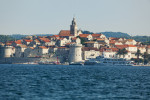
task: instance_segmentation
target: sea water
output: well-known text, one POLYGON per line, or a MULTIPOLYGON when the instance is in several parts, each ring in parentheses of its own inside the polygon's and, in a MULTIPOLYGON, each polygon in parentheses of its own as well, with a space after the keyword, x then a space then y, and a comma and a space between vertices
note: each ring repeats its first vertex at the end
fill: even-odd
POLYGON ((140 100, 146 100, 150 99, 150 67, 145 67, 121 66, 99 66, 97 65, 83 66, 55 65, 15 65, 11 64, 5 65, 1 64, 0 67, 0 100, 135 100, 133 99, 140 100))

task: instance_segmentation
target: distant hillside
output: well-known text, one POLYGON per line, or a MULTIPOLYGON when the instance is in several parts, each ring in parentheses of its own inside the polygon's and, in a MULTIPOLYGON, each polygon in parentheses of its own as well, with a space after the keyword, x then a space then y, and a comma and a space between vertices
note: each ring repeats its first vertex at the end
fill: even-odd
POLYGON ((11 35, 10 36, 16 39, 20 39, 27 36, 27 35, 15 34, 11 35))
POLYGON ((82 31, 83 34, 93 34, 93 32, 87 31, 82 31))
MULTIPOLYGON (((143 44, 150 44, 150 36, 130 36, 129 34, 121 32, 98 32, 98 34, 102 33, 103 34, 108 38, 110 37, 123 38, 121 37, 128 39, 133 39, 140 42, 143 42, 143 44)), ((82 31, 83 34, 92 34, 95 32, 86 31, 82 31)))
POLYGON ((51 36, 55 34, 53 34, 34 34, 37 36, 51 36))
MULTIPOLYGON (((102 33, 103 34, 108 38, 110 37, 114 37, 121 38, 119 37, 130 38, 131 36, 129 34, 120 32, 98 32, 98 34, 102 33)), ((83 34, 93 34, 95 32, 86 31, 82 31, 83 34)))
POLYGON ((143 42, 149 44, 150 44, 150 36, 133 36, 132 38, 137 41, 143 42))
MULTIPOLYGON (((24 35, 18 34, 14 34, 10 36, 16 39, 20 39, 27 36, 31 36, 29 35, 24 35)), ((53 34, 35 34, 33 35, 40 36, 51 36, 53 34)))
POLYGON ((9 35, 0 35, 0 42, 3 42, 4 43, 8 41, 11 41, 16 40, 14 38, 9 35))
POLYGON ((130 38, 131 36, 129 34, 120 32, 100 32, 103 34, 108 38, 109 37, 115 37, 119 38, 123 37, 126 38, 130 38))

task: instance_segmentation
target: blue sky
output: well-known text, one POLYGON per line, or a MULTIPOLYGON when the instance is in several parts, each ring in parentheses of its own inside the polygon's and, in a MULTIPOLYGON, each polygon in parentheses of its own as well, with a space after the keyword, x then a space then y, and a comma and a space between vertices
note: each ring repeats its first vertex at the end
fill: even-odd
POLYGON ((0 34, 58 34, 60 30, 69 30, 72 18, 75 16, 77 23, 79 29, 86 30, 94 32, 106 32, 104 31, 123 32, 128 33, 131 35, 150 35, 150 0, 0 0, 0 34))

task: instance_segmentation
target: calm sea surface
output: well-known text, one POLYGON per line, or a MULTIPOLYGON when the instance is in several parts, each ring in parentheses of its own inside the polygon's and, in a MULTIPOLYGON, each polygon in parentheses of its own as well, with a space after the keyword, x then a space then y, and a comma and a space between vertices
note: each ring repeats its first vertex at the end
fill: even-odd
POLYGON ((150 100, 150 67, 139 67, 123 66, 111 67, 113 66, 108 67, 104 66, 78 66, 44 65, 2 65, 1 63, 0 68, 0 100, 150 100))

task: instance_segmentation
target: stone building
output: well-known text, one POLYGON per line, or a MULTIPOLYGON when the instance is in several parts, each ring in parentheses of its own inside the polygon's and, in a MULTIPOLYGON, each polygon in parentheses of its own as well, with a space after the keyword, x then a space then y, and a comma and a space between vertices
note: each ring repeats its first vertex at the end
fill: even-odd
POLYGON ((68 59, 69 57, 69 63, 76 62, 81 62, 82 60, 82 54, 81 47, 82 49, 82 44, 80 44, 74 43, 76 44, 71 44, 70 46, 69 55, 68 59))
POLYGON ((82 59, 85 60, 89 59, 90 58, 97 58, 95 57, 100 56, 100 52, 97 48, 91 47, 82 47, 82 59))

